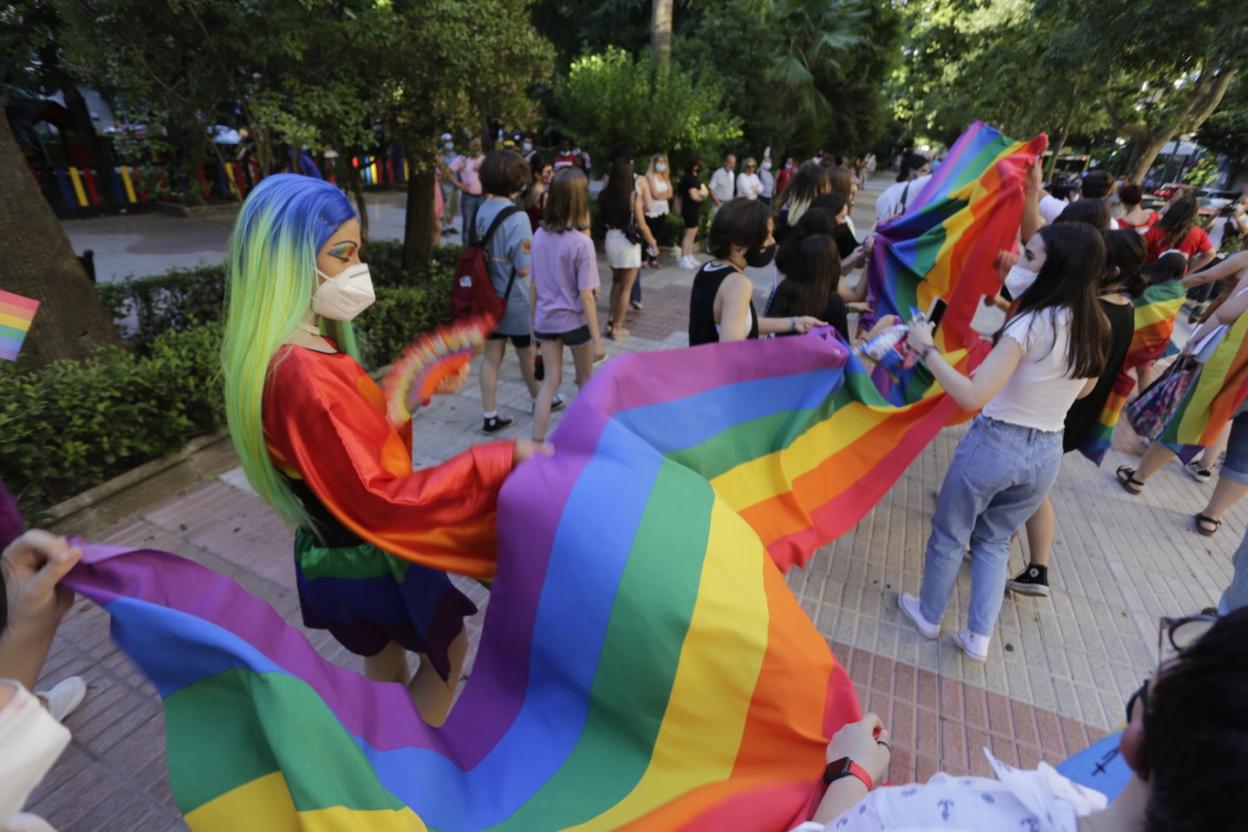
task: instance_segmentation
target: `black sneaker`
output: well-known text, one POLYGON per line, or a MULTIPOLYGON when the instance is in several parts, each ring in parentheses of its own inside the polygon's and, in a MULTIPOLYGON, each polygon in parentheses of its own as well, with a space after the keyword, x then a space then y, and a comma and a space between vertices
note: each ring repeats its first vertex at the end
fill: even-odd
POLYGON ((513 419, 496 415, 496 416, 485 418, 483 420, 483 432, 489 434, 497 432, 506 428, 513 424, 513 419))
POLYGON ((1029 565, 1024 571, 1014 578, 1007 581, 1007 589, 1021 594, 1036 596, 1047 596, 1051 593, 1047 580, 1047 567, 1041 566, 1029 565))

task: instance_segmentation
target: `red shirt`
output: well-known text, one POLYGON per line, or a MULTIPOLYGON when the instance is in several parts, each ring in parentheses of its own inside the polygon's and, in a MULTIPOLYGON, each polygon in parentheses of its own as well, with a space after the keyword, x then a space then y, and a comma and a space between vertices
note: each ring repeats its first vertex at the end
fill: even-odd
POLYGON ((1156 223, 1161 216, 1155 211, 1150 211, 1148 216, 1142 223, 1132 223, 1121 217, 1117 218, 1118 223, 1121 228, 1136 229, 1143 227, 1145 228, 1150 227, 1156 223))
POLYGON ((1184 238, 1177 243, 1163 244, 1167 231, 1155 225, 1148 229, 1143 235, 1147 248, 1147 254, 1146 263, 1151 263, 1157 260, 1164 251, 1174 248, 1182 252, 1190 259, 1203 252, 1210 252, 1214 250, 1214 246, 1205 231, 1199 227, 1192 227, 1184 238))

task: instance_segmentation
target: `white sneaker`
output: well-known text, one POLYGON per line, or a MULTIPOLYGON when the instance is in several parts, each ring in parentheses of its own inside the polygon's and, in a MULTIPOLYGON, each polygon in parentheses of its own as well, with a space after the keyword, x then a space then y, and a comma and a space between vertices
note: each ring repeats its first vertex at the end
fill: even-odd
POLYGON ((935 639, 939 636, 940 626, 927 621, 921 613, 919 598, 906 593, 900 593, 898 597, 898 606, 912 622, 923 636, 928 639, 935 639))
POLYGON ((55 828, 40 816, 23 812, 17 812, 4 822, 3 829, 7 832, 56 832, 55 828))
POLYGON ((46 706, 51 716, 59 722, 63 722, 82 702, 87 691, 87 685, 81 676, 72 676, 63 680, 47 691, 37 691, 36 694, 46 702, 46 706))
POLYGON ((988 649, 990 642, 990 637, 977 634, 967 629, 962 629, 955 635, 954 640, 968 658, 977 662, 986 662, 988 657, 988 649))
POLYGON ((685 270, 697 270, 701 264, 694 257, 691 256, 681 259, 679 266, 685 270))

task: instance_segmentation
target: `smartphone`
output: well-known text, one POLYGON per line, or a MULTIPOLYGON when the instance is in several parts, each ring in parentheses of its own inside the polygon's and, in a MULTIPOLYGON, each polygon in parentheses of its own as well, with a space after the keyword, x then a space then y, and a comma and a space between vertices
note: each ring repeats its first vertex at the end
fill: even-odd
POLYGON ((942 318, 947 308, 947 304, 942 298, 937 297, 933 302, 927 313, 928 320, 932 323, 934 328, 939 327, 942 318))

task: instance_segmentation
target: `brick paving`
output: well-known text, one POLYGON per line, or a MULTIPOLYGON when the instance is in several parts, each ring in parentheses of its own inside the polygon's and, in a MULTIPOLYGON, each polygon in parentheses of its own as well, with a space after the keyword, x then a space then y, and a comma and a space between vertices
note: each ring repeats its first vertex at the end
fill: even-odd
MULTIPOLYGON (((949 458, 965 427, 942 431, 868 517, 789 576, 789 586, 853 678, 864 707, 879 713, 894 733, 893 782, 922 781, 935 772, 988 774, 982 747, 1009 763, 1026 766, 1060 761, 1119 724, 1125 699, 1152 667, 1158 615, 1190 612, 1213 603, 1229 580, 1231 556, 1248 522, 1248 508, 1233 508, 1218 536, 1203 539, 1192 530, 1191 516, 1203 506, 1213 486, 1194 483, 1175 465, 1155 476, 1142 496, 1130 497, 1113 482, 1112 470, 1127 460, 1133 437, 1123 434, 1101 469, 1074 455, 1067 457, 1053 495, 1059 518, 1051 570, 1052 599, 1007 597, 987 664, 965 661, 950 637, 963 624, 970 583, 965 569, 939 641, 923 640, 896 610, 896 593, 918 589, 930 514, 949 458)), ((184 828, 172 800, 164 763, 163 719, 156 693, 107 637, 107 615, 82 600, 68 614, 43 672, 45 684, 75 673, 85 675, 91 688, 83 707, 68 720, 74 741, 35 794, 30 807, 62 830, 159 830, 184 828)), ((238 469, 146 510, 100 537, 101 542, 158 548, 180 553, 227 575, 269 602, 290 624, 300 624, 291 557, 291 533, 252 495, 238 469)), ((684 346, 690 273, 670 267, 645 273, 645 311, 629 318, 630 338, 607 343, 608 354, 684 346)), ((418 415, 414 428, 415 461, 429 465, 480 439, 480 396, 475 376, 458 395, 440 398, 418 415)), ((499 406, 518 420, 510 435, 526 435, 531 404, 510 351, 499 388, 499 406)), ((359 662, 321 631, 306 631, 313 644, 330 660, 358 669, 359 662)), ((488 597, 477 584, 461 582, 482 609, 468 624, 474 651, 488 597)), ((1013 544, 1011 571, 1022 567, 1024 543, 1013 544)), ((770 274, 752 274, 761 296, 769 284, 770 274)), ((565 373, 564 397, 576 394, 569 373, 565 373)), ((859 216, 859 228, 869 227, 870 216, 859 216)))

